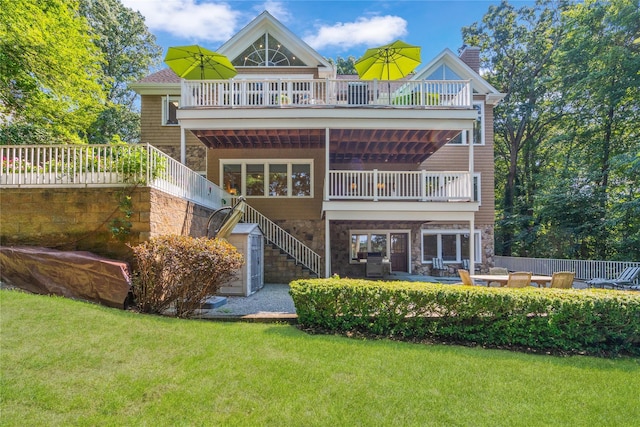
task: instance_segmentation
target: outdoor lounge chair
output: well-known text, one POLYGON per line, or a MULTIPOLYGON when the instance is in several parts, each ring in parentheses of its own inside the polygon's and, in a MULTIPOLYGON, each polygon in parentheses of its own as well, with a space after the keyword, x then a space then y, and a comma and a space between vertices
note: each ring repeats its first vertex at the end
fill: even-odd
POLYGON ((554 288, 567 289, 572 288, 575 275, 575 273, 571 272, 553 272, 550 288, 554 288))
MULTIPOLYGON (((462 269, 464 269, 468 271, 470 271, 470 260, 468 259, 463 259, 462 262, 462 269)), ((480 270, 479 266, 477 263, 475 266, 475 270, 478 271, 480 270)))
POLYGON ((441 258, 434 258, 433 257, 432 262, 431 275, 439 277, 444 276, 445 272, 448 270, 444 265, 443 259, 441 258))
POLYGON ((586 282, 590 286, 588 287, 604 288, 609 286, 614 289, 620 289, 631 288, 634 284, 634 282, 640 273, 640 267, 627 267, 619 277, 615 279, 594 278, 586 282))
POLYGON ((532 273, 530 272, 515 272, 509 274, 509 278, 506 287, 513 288, 522 288, 530 286, 532 273))

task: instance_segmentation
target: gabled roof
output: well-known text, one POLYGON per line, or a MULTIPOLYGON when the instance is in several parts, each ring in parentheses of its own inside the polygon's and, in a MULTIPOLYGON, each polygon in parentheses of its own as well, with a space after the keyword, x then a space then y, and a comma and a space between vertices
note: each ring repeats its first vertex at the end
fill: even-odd
POLYGON ((446 48, 432 60, 423 68, 416 73, 412 78, 416 80, 423 79, 427 79, 439 66, 446 65, 464 80, 471 80, 472 89, 474 93, 482 94, 487 96, 487 103, 496 105, 505 95, 497 90, 482 77, 471 68, 454 53, 450 49, 446 48))
POLYGON ((166 68, 151 74, 136 82, 129 84, 129 87, 141 95, 179 95, 181 88, 181 79, 175 74, 173 70, 166 68))
POLYGON ((321 78, 335 76, 335 69, 325 58, 287 28, 274 17, 266 11, 264 11, 252 21, 218 49, 219 53, 226 55, 230 60, 240 55, 248 47, 264 34, 267 33, 277 39, 299 58, 310 68, 317 69, 321 78))

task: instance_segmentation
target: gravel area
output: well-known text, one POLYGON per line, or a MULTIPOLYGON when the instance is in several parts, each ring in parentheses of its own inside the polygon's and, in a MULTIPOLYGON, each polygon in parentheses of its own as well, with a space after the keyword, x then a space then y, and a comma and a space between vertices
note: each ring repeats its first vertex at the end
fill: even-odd
POLYGON ((289 294, 289 284, 265 284, 263 288, 252 295, 247 297, 231 296, 227 297, 227 303, 215 309, 208 310, 208 315, 217 316, 229 315, 230 316, 239 316, 254 315, 263 313, 276 314, 294 314, 296 313, 292 298, 289 294))

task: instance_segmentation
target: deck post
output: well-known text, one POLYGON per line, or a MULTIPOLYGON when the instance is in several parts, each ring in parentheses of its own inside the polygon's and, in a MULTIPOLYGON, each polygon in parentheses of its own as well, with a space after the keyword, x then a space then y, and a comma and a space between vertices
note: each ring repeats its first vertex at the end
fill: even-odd
POLYGON ((475 274, 475 223, 474 218, 475 214, 471 213, 469 224, 470 231, 469 248, 469 268, 470 274, 475 274))
POLYGON ((325 278, 329 278, 331 275, 331 258, 330 235, 330 221, 325 215, 325 278))
POLYGON ((185 130, 181 125, 180 129, 181 133, 180 134, 181 139, 180 140, 180 162, 185 165, 186 165, 186 137, 185 130))

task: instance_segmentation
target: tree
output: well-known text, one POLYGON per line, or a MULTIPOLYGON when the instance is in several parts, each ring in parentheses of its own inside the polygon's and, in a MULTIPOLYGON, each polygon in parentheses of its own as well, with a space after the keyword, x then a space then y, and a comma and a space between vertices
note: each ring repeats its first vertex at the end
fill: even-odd
POLYGON ((552 57, 563 35, 560 25, 560 13, 565 6, 551 7, 550 1, 538 1, 534 7, 524 6, 517 9, 504 1, 498 6, 491 6, 480 24, 476 23, 462 29, 464 43, 481 47, 483 68, 489 70, 486 79, 507 96, 495 109, 495 137, 497 170, 504 169, 506 180, 501 184, 503 191, 500 208, 501 216, 496 230, 497 246, 503 255, 512 255, 513 245, 525 238, 530 239, 534 228, 532 207, 535 194, 535 177, 540 166, 536 161, 538 147, 548 137, 549 125, 562 114, 562 107, 553 99, 552 72, 552 57))
POLYGON ((338 75, 352 75, 357 74, 355 67, 356 58, 352 56, 345 58, 338 56, 335 61, 330 58, 327 60, 331 63, 336 65, 336 70, 338 75))
POLYGON ((114 135, 118 135, 127 142, 139 142, 139 115, 135 92, 128 88, 129 84, 142 78, 154 67, 159 64, 162 53, 161 47, 156 44, 155 36, 149 32, 141 14, 123 6, 119 0, 80 0, 80 14, 85 17, 91 28, 94 43, 103 54, 102 70, 104 78, 100 82, 104 89, 107 97, 107 107, 93 124, 89 132, 89 141, 96 143, 105 143, 111 140, 114 135))
POLYGON ((495 111, 496 171, 497 205, 496 252, 508 255, 589 259, 611 259, 640 260, 640 140, 637 125, 640 121, 640 44, 635 42, 640 29, 640 9, 636 0, 587 1, 577 3, 560 3, 538 2, 535 7, 515 9, 505 3, 491 7, 481 23, 463 29, 466 43, 479 45, 484 49, 483 68, 488 69, 487 79, 507 96, 495 111))
POLYGON ((589 0, 572 6, 563 16, 563 25, 566 29, 557 57, 558 73, 562 78, 562 92, 570 107, 565 126, 576 129, 574 139, 581 148, 585 185, 592 189, 592 203, 602 213, 597 221, 590 224, 595 242, 592 255, 601 259, 620 257, 628 259, 630 255, 640 259, 640 247, 628 243, 640 232, 640 218, 637 214, 640 181, 637 168, 637 154, 640 150, 638 127, 640 120, 640 45, 633 43, 640 30, 640 10, 637 0, 622 0, 600 1, 589 0))
POLYGON ((7 128, 28 126, 38 132, 44 132, 55 140, 77 142, 84 140, 86 129, 96 118, 104 106, 104 94, 98 82, 102 79, 100 65, 102 58, 89 37, 86 22, 76 17, 78 2, 73 0, 22 0, 14 1, 2 0, 0 6, 0 115, 4 121, 1 125, 5 136, 15 134, 12 130, 4 132, 7 128))

